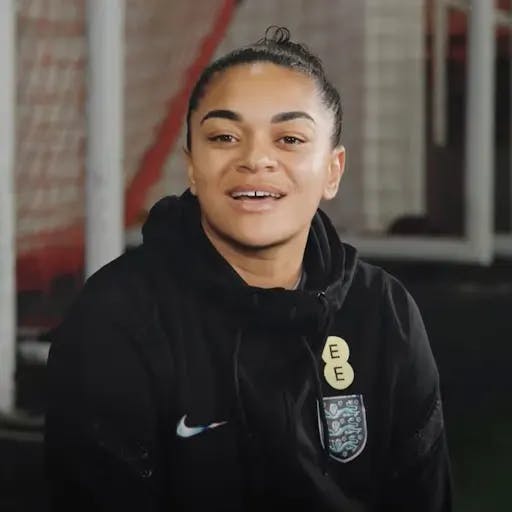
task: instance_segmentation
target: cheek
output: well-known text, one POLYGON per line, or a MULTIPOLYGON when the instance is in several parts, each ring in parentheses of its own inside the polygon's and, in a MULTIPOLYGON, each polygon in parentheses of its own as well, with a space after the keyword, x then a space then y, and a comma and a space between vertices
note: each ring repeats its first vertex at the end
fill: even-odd
POLYGON ((204 188, 209 187, 218 181, 221 177, 223 170, 226 166, 226 162, 218 154, 205 152, 198 153, 194 157, 193 163, 194 167, 194 176, 197 186, 204 188))
POLYGON ((323 188, 327 173, 328 160, 320 150, 312 153, 302 154, 296 153, 288 163, 288 167, 293 170, 294 180, 300 189, 305 192, 317 192, 323 188))

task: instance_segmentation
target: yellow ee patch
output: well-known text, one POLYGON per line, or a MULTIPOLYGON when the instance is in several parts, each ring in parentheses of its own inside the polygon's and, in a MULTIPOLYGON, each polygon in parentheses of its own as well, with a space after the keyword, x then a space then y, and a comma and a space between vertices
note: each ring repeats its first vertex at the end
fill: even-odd
POLYGON ((322 354, 322 358, 325 363, 324 372, 324 376, 328 384, 335 389, 340 390, 348 388, 352 383, 354 379, 354 371, 348 360, 350 353, 347 342, 342 338, 335 336, 329 336, 326 341, 322 354))

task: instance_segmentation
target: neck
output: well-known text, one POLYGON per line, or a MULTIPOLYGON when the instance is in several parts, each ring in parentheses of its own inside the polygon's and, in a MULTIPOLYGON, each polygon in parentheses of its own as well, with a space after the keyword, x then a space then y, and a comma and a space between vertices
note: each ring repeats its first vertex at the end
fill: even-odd
POLYGON ((308 231, 280 245, 264 248, 257 248, 245 247, 229 240, 217 233, 203 219, 202 224, 206 235, 216 249, 248 285, 263 288, 271 288, 278 287, 292 290, 297 284, 302 273, 302 265, 307 239, 308 231))

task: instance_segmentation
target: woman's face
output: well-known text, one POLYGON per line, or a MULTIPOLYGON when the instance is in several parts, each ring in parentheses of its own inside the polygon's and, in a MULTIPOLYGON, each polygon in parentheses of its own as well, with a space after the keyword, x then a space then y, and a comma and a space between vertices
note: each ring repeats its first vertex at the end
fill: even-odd
POLYGON ((333 115, 322 102, 320 93, 313 79, 299 72, 269 63, 255 63, 231 67, 214 77, 191 117, 191 151, 187 153, 188 169, 191 191, 198 197, 205 227, 223 238, 247 248, 260 249, 280 245, 299 236, 307 236, 312 218, 322 198, 330 199, 336 195, 344 164, 344 148, 332 149, 333 115))

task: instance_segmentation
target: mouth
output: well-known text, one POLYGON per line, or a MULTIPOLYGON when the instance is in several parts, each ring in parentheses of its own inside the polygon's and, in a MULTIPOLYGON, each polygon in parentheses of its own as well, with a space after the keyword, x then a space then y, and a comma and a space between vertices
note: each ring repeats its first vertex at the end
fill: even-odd
POLYGON ((286 194, 274 188, 266 187, 258 188, 238 187, 231 190, 227 193, 231 198, 238 201, 245 200, 253 201, 274 200, 278 200, 286 196, 286 194))

